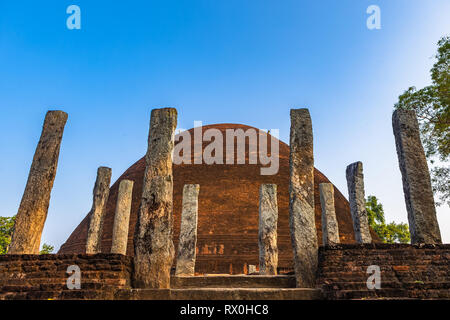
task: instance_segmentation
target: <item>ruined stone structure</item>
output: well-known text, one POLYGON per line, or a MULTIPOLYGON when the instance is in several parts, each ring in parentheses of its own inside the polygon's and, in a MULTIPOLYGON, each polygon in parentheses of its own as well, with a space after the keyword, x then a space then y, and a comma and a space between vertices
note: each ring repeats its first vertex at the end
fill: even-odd
POLYGON ((109 194, 110 184, 112 170, 107 167, 99 167, 97 171, 97 176, 93 191, 93 204, 90 213, 90 220, 86 244, 86 253, 90 254, 101 253, 101 237, 102 233, 106 202, 107 202, 109 194))
MULTIPOLYGON (((211 164, 194 164, 194 147, 191 151, 191 164, 173 165, 173 210, 174 228, 173 239, 175 248, 178 248, 181 220, 183 188, 185 184, 199 184, 201 189, 198 200, 198 215, 197 248, 195 273, 223 273, 240 274, 248 272, 247 265, 259 265, 258 229, 259 219, 258 211, 259 201, 259 189, 262 184, 277 184, 278 219, 277 234, 278 258, 278 273, 283 274, 293 271, 293 253, 289 229, 289 145, 279 140, 279 169, 276 175, 261 175, 260 169, 263 165, 259 162, 253 165, 248 164, 248 150, 254 142, 246 139, 246 164, 239 165, 211 164)), ((112 186, 107 204, 102 239, 102 253, 110 252, 111 248, 114 219, 120 181, 126 179, 134 181, 130 219, 127 254, 134 255, 134 233, 142 192, 145 167, 145 158, 141 158, 121 175, 112 186)), ((335 211, 339 227, 340 243, 355 243, 354 231, 348 202, 341 192, 335 187, 334 192, 335 211)), ((89 219, 88 215, 73 232, 60 249, 59 253, 84 253, 89 219)), ((322 245, 321 209, 319 183, 330 183, 325 174, 314 168, 314 210, 318 244, 322 245)), ((214 124, 202 127, 204 133, 209 129, 216 129, 226 136, 226 130, 247 130, 256 128, 238 124, 214 124)), ((379 241, 375 233, 371 230, 374 241, 379 241)), ((209 142, 204 142, 202 148, 206 148, 209 142)), ((257 143, 251 148, 259 148, 257 143)), ((194 136, 192 128, 189 132, 194 136)))
POLYGON ((319 185, 321 205, 322 207, 322 231, 323 245, 334 245, 340 243, 339 238, 339 230, 338 223, 336 217, 334 199, 334 186, 330 183, 323 183, 319 185))
POLYGON ((122 180, 119 185, 119 188, 116 206, 113 229, 112 242, 111 249, 111 253, 114 253, 126 255, 128 239, 129 228, 129 224, 131 208, 132 197, 132 193, 134 182, 130 180, 122 180))
POLYGON ((400 170, 402 174, 403 187, 408 217, 412 243, 427 243, 429 244, 442 243, 436 212, 428 167, 423 147, 421 143, 419 127, 415 112, 412 110, 406 110, 398 109, 393 113, 392 120, 393 129, 395 138, 400 170))
MULTIPOLYGON (((200 205, 199 184, 185 185, 183 189, 183 205, 176 275, 170 274, 173 258, 172 202, 173 198, 172 155, 177 117, 176 109, 165 108, 152 110, 145 170, 134 238, 134 257, 125 256, 126 240, 133 182, 125 179, 126 173, 120 179, 119 191, 112 201, 108 195, 111 172, 109 168, 99 167, 95 188, 93 208, 88 216, 89 228, 85 237, 89 254, 24 255, 11 254, 0 257, 0 299, 172 299, 193 300, 302 299, 431 298, 450 298, 448 289, 450 285, 449 271, 450 246, 440 244, 400 245, 369 243, 372 239, 365 209, 362 163, 358 162, 347 167, 347 177, 355 237, 360 244, 338 244, 340 239, 336 220, 339 220, 339 202, 334 201, 339 194, 328 181, 321 181, 314 172, 313 143, 311 120, 307 109, 291 110, 291 129, 289 163, 289 223, 295 275, 276 275, 277 223, 279 207, 277 201, 277 188, 275 184, 262 183, 260 188, 259 211, 259 244, 262 260, 259 276, 255 265, 246 261, 242 267, 247 275, 192 276, 197 266, 195 261, 196 237, 200 205), (113 251, 119 251, 123 254, 110 254, 94 253, 104 249, 100 245, 106 203, 117 200, 113 237, 109 243, 113 251), (371 288, 367 276, 375 265, 382 273, 382 286, 371 288), (317 206, 322 208, 324 246, 318 249, 318 245, 317 206), (82 285, 72 290, 69 282, 74 265, 82 271, 83 280, 77 282, 82 285), (320 202, 316 201, 318 184, 320 191, 320 202)), ((410 156, 407 148, 399 146, 400 163, 410 156)), ((404 127, 400 127, 397 143, 411 142, 403 138, 404 127)), ((410 174, 407 164, 402 176, 410 174)), ((426 203, 415 203, 419 209, 426 203)), ((220 184, 220 193, 227 193, 220 184)), ((425 226, 419 225, 416 229, 425 230, 425 226)), ((33 230, 39 235, 42 230, 33 230)), ((228 167, 221 167, 222 173, 228 167)), ((239 197, 232 197, 235 203, 239 197)), ((200 147, 194 144, 194 150, 200 147)), ((216 197, 214 203, 220 203, 216 197)), ((420 224, 420 219, 413 222, 420 224)))
POLYGON ((277 275, 278 259, 277 234, 278 211, 277 198, 277 186, 273 184, 262 184, 260 188, 259 215, 259 273, 263 275, 277 275))
POLYGON ((289 215, 290 229, 294 258, 294 263, 297 285, 299 287, 313 287, 315 283, 315 277, 317 269, 318 257, 318 244, 314 212, 314 164, 312 123, 308 109, 291 109, 290 152, 290 182, 289 189, 290 211, 289 215))
POLYGON ((68 115, 62 111, 48 111, 45 118, 41 135, 33 159, 24 193, 17 214, 15 222, 15 229, 8 252, 11 254, 39 254, 41 236, 47 216, 51 192, 56 173, 62 136, 68 115))
POLYGON ((198 198, 200 187, 199 185, 189 184, 184 186, 183 190, 182 211, 181 222, 180 237, 178 247, 178 251, 176 267, 176 276, 186 275, 193 276, 195 272, 196 251, 197 237, 198 213, 198 198))
POLYGON ((138 288, 170 288, 170 272, 174 256, 172 216, 173 204, 173 189, 172 156, 174 144, 174 134, 177 124, 177 111, 173 108, 165 108, 161 109, 153 109, 151 115, 146 162, 142 195, 135 235, 134 250, 134 286, 138 288))
POLYGON ((363 167, 362 162, 356 162, 349 165, 346 170, 347 183, 349 196, 350 208, 355 234, 355 238, 358 243, 371 243, 372 239, 368 222, 367 212, 365 206, 365 197, 364 186, 363 167))

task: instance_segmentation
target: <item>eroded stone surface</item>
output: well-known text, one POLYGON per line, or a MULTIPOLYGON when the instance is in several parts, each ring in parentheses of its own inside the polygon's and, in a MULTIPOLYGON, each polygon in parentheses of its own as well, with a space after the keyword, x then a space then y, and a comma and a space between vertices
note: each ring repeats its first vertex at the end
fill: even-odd
POLYGON ((8 253, 13 254, 39 254, 41 236, 47 216, 51 192, 57 168, 61 142, 65 125, 68 117, 67 113, 60 111, 48 111, 45 118, 41 135, 33 159, 24 193, 18 210, 15 222, 15 228, 9 248, 8 253))
POLYGON ((340 243, 339 236, 339 232, 338 223, 336 217, 334 199, 334 186, 330 183, 319 183, 320 198, 322 211, 322 225, 323 245, 334 245, 340 243))
POLYGON ((290 179, 289 192, 290 202, 289 206, 290 210, 290 230, 294 256, 294 264, 297 286, 300 287, 314 287, 318 261, 318 246, 314 210, 314 175, 313 138, 311 118, 308 109, 291 109, 290 115, 291 119, 290 140, 290 179))
MULTIPOLYGON (((277 186, 274 184, 262 184, 260 187, 259 216, 259 273, 262 275, 277 275, 278 258, 277 235, 278 210, 277 199, 277 186)), ((251 273, 249 267, 249 273, 251 273)))
POLYGON ((107 167, 99 167, 97 171, 97 176, 93 192, 93 204, 90 213, 90 220, 86 245, 86 254, 92 254, 101 253, 101 238, 106 205, 109 196, 109 192, 112 170, 107 167))
POLYGON ((173 108, 152 109, 150 125, 143 190, 136 227, 134 243, 134 286, 138 288, 170 288, 170 271, 174 256, 174 247, 172 239, 173 227, 172 217, 173 203, 173 188, 172 155, 174 144, 174 133, 177 123, 177 111, 173 108))
POLYGON ((195 269, 197 235, 198 213, 198 196, 200 188, 199 184, 186 184, 183 188, 182 210, 180 236, 176 267, 176 275, 179 276, 183 275, 186 276, 194 275, 195 269))
POLYGON ((362 162, 356 162, 349 165, 346 170, 346 175, 348 188, 350 209, 353 222, 353 226, 355 235, 355 240, 359 243, 372 243, 372 238, 370 232, 367 213, 365 205, 364 177, 363 174, 363 166, 362 162))
POLYGON ((112 242, 111 253, 116 253, 126 255, 127 245, 128 241, 129 223, 131 208, 132 198, 132 194, 134 182, 130 180, 122 180, 119 185, 118 195, 116 205, 114 222, 113 229, 112 242))
POLYGON ((437 219, 435 206, 428 167, 423 147, 420 138, 420 134, 419 127, 414 110, 399 110, 394 111, 392 121, 400 170, 402 174, 402 178, 405 201, 407 210, 412 243, 427 243, 429 244, 442 243, 440 231, 437 219))

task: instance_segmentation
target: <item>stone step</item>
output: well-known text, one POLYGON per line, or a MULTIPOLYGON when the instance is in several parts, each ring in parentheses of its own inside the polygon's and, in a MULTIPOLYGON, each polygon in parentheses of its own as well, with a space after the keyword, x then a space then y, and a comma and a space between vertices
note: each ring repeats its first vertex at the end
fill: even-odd
POLYGON ((319 300, 324 298, 320 289, 298 288, 191 288, 189 289, 122 289, 117 291, 115 295, 115 299, 124 300, 319 300))
POLYGON ((171 288, 175 289, 192 288, 295 288, 296 284, 294 276, 282 275, 273 276, 259 275, 222 275, 214 276, 171 276, 171 288))

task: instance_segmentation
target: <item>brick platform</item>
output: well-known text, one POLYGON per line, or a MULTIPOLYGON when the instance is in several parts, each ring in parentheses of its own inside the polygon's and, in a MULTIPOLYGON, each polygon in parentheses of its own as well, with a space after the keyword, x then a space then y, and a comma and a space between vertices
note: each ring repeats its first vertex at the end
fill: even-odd
POLYGON ((440 299, 450 299, 450 244, 413 246, 404 244, 367 244, 365 245, 341 245, 330 247, 321 247, 319 253, 319 273, 317 281, 318 286, 322 288, 327 299, 383 299, 387 298, 440 299), (365 273, 369 265, 379 265, 381 272, 381 289, 373 290, 368 290, 366 282, 370 274, 365 273))
POLYGON ((232 276, 224 275, 177 278, 172 277, 172 290, 139 290, 131 289, 130 283, 132 268, 132 257, 114 254, 5 255, 0 256, 0 300, 5 299, 262 299, 380 299, 450 299, 450 244, 421 246, 377 244, 355 245, 348 244, 329 247, 321 247, 319 251, 319 272, 317 282, 317 288, 322 290, 299 289, 293 288, 294 278, 290 276, 232 276), (81 290, 68 290, 66 284, 68 276, 66 270, 69 265, 78 265, 81 270, 81 290), (369 265, 379 265, 381 270, 381 290, 368 290, 366 284, 367 278, 371 275, 366 273, 369 265))
POLYGON ((115 298, 113 294, 116 289, 129 288, 132 268, 132 258, 117 254, 97 254, 93 255, 79 254, 72 254, 56 255, 0 255, 0 299, 110 299, 115 298), (66 283, 69 276, 66 272, 69 265, 76 265, 80 267, 81 273, 81 290, 68 290, 66 283))

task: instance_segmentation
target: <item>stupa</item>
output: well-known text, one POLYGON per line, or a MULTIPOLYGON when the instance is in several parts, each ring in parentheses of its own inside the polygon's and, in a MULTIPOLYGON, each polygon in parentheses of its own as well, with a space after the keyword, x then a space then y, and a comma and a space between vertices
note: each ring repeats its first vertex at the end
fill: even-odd
MULTIPOLYGON (((194 145, 191 154, 191 164, 173 164, 174 181, 173 200, 174 232, 173 239, 176 250, 178 241, 181 221, 182 191, 185 184, 200 184, 198 219, 197 257, 195 270, 196 274, 211 274, 218 273, 237 274, 248 273, 249 265, 258 265, 258 214, 259 186, 264 183, 276 184, 278 188, 278 241, 279 259, 278 263, 279 273, 288 273, 293 271, 292 248, 289 230, 289 145, 279 140, 279 169, 276 175, 261 175, 262 164, 258 160, 257 164, 249 164, 248 160, 251 141, 246 138, 246 164, 194 164, 194 145)), ((129 229, 127 255, 133 255, 133 240, 142 191, 143 179, 145 168, 145 158, 141 158, 121 175, 111 188, 107 206, 102 236, 102 252, 109 253, 111 248, 113 223, 119 183, 124 179, 134 180, 134 184, 132 205, 129 229)), ((338 223, 341 243, 355 243, 352 219, 350 213, 349 202, 335 186, 335 207, 338 223)), ((85 249, 89 220, 89 212, 62 246, 58 253, 84 253, 85 249)), ((315 216, 319 245, 322 245, 321 208, 319 190, 319 183, 330 182, 324 174, 315 168, 314 176, 315 216)), ((225 138, 226 129, 259 130, 250 126, 239 124, 214 124, 201 127, 203 132, 209 129, 219 129, 225 138)), ((372 238, 375 243, 380 240, 371 229, 372 238)), ((194 137, 194 129, 190 129, 191 136, 194 137)), ((210 142, 203 142, 204 149, 210 142)))

